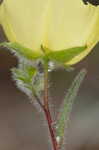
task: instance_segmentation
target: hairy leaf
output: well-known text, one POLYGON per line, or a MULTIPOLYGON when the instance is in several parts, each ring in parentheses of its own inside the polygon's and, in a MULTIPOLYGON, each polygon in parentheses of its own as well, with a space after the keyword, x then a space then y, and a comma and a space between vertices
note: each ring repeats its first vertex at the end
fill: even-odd
POLYGON ((44 74, 42 73, 38 73, 40 72, 36 73, 36 74, 33 79, 33 87, 35 91, 39 98, 40 96, 41 98, 42 93, 44 90, 44 74))
POLYGON ((60 139, 60 143, 63 141, 65 132, 65 129, 67 125, 69 119, 70 113, 72 109, 72 107, 74 100, 75 99, 77 95, 81 84, 86 74, 86 70, 84 69, 82 69, 78 75, 77 75, 68 91, 64 99, 64 101, 62 107, 60 111, 59 117, 57 123, 57 127, 56 131, 57 137, 58 138, 60 139))
POLYGON ((27 65, 23 63, 21 64, 20 64, 18 68, 13 68, 12 70, 13 78, 16 82, 16 84, 19 89, 30 97, 31 97, 32 91, 32 85, 33 87, 32 82, 33 78, 36 73, 36 69, 34 68, 32 67, 34 66, 31 66, 27 65))

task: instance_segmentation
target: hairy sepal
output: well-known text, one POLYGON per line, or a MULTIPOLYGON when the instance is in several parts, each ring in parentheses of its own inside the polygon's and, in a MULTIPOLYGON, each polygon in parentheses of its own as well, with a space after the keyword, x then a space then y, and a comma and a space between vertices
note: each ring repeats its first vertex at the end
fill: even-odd
POLYGON ((0 46, 4 47, 8 49, 17 56, 23 57, 28 60, 33 61, 41 58, 42 56, 42 52, 35 52, 31 49, 27 48, 20 44, 15 42, 14 43, 10 42, 2 42, 4 43, 0 43, 0 46))
POLYGON ((56 62, 59 63, 63 64, 67 66, 68 62, 71 61, 73 60, 71 59, 73 59, 77 56, 79 55, 87 49, 87 48, 86 44, 85 46, 79 47, 75 47, 67 49, 56 51, 58 50, 51 50, 47 48, 42 46, 42 50, 44 51, 46 55, 44 57, 48 58, 48 59, 56 62))

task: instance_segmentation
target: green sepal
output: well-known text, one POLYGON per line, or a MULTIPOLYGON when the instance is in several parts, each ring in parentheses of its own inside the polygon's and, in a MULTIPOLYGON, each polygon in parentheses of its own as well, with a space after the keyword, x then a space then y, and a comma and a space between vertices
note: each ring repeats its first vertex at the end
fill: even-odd
POLYGON ((57 51, 48 49, 49 48, 42 47, 43 51, 45 51, 45 55, 46 54, 45 56, 47 60, 47 58, 50 60, 57 61, 55 62, 62 63, 66 63, 70 61, 75 57, 81 53, 86 50, 87 46, 83 46, 81 47, 77 47, 61 50, 57 51))
POLYGON ((16 55, 19 54, 17 55, 22 56, 29 60, 35 60, 42 57, 42 51, 40 52, 41 51, 37 52, 36 52, 31 49, 25 47, 18 43, 14 42, 15 43, 7 42, 2 42, 4 43, 0 43, 0 47, 1 46, 8 48, 12 53, 13 51, 16 55))

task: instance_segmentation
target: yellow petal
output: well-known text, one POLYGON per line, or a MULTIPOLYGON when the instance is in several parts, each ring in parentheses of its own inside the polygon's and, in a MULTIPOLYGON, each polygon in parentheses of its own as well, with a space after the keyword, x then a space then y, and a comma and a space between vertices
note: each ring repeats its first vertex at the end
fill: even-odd
POLYGON ((87 49, 79 55, 77 56, 73 59, 67 63, 65 64, 67 65, 71 65, 75 64, 80 61, 88 55, 91 50, 92 50, 99 40, 99 9, 97 9, 94 19, 93 23, 94 25, 90 34, 89 39, 88 37, 86 44, 87 42, 87 49))
POLYGON ((2 24, 5 31, 9 40, 14 42, 18 42, 29 48, 34 48, 32 49, 36 50, 40 49, 41 43, 42 43, 45 31, 44 32, 45 28, 46 12, 48 8, 48 0, 4 0, 4 1, 1 7, 2 11, 1 16, 1 24, 2 24))
MULTIPOLYGON (((49 16, 48 17, 47 29, 47 33, 45 41, 44 46, 49 48, 53 50, 59 50, 68 48, 73 47, 79 46, 83 46, 87 44, 87 42, 90 43, 90 40, 93 40, 92 38, 90 39, 90 35, 93 35, 94 38, 96 38, 94 34, 96 33, 94 33, 98 27, 96 27, 96 22, 97 18, 99 23, 99 7, 97 7, 90 5, 85 5, 82 0, 51 0, 49 16), (97 16, 98 14, 98 18, 97 16)), ((97 34, 97 35, 99 39, 99 30, 97 34)))

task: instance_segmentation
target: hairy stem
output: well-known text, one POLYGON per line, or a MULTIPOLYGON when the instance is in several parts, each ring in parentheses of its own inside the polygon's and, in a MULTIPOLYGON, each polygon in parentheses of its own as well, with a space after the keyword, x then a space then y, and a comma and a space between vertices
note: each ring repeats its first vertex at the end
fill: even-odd
POLYGON ((44 110, 46 118, 47 121, 50 134, 53 147, 53 150, 58 150, 58 145, 56 139, 54 130, 52 126, 52 122, 50 113, 47 109, 46 111, 46 107, 44 110))
POLYGON ((45 114, 48 125, 49 130, 50 134, 53 147, 53 150, 58 150, 58 145, 55 134, 55 130, 53 126, 53 122, 49 107, 48 96, 48 69, 49 68, 45 67, 44 78, 44 106, 43 110, 45 114))

